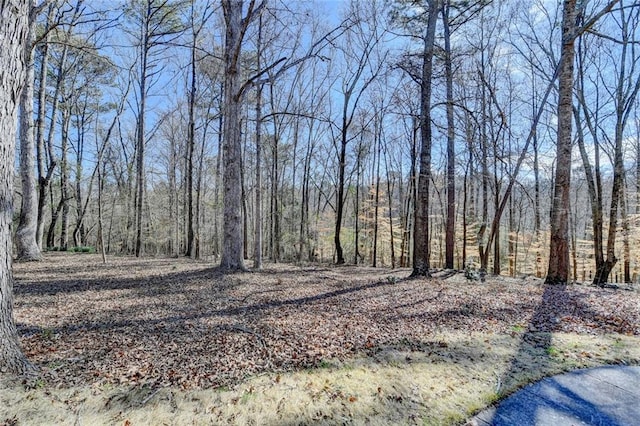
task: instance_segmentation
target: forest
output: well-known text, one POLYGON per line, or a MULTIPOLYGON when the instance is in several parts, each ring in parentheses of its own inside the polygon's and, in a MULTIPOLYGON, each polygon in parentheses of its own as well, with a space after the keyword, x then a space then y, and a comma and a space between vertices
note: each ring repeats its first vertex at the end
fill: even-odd
POLYGON ((629 0, 369 0, 124 0, 113 2, 78 0, 3 0, 0 6, 0 423, 55 424, 75 418, 75 424, 190 423, 350 424, 358 422, 456 424, 528 383, 559 372, 598 364, 639 364, 640 196, 640 4, 629 0), (6 378, 5 372, 24 375, 19 385, 6 378))
POLYGON ((121 7, 79 0, 49 2, 31 15, 27 80, 20 103, 19 174, 16 178, 16 248, 19 259, 38 258, 43 251, 90 250, 112 254, 189 256, 242 268, 246 259, 259 269, 264 258, 272 262, 325 262, 397 267, 475 269, 493 274, 546 276, 550 259, 567 258, 563 279, 598 282, 638 280, 637 233, 640 209, 640 120, 638 114, 638 6, 632 2, 585 2, 574 9, 571 28, 562 28, 563 8, 554 2, 443 1, 434 6, 422 1, 366 2, 276 2, 141 1, 121 2, 121 7), (572 33, 569 118, 561 114, 563 39, 572 33), (560 235, 567 254, 556 256, 550 246, 560 235), (568 136, 569 152, 558 140, 568 136), (550 226, 563 221, 562 231, 550 226))

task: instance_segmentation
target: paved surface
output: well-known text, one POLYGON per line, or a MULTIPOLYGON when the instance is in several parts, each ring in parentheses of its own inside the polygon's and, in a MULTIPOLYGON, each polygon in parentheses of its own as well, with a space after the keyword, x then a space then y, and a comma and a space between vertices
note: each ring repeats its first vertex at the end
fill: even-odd
POLYGON ((487 410, 472 419, 468 424, 473 426, 506 425, 526 426, 530 425, 543 426, 595 425, 610 426, 633 426, 640 425, 640 367, 609 366, 575 371, 566 374, 550 377, 524 388, 503 401, 497 406, 487 410))

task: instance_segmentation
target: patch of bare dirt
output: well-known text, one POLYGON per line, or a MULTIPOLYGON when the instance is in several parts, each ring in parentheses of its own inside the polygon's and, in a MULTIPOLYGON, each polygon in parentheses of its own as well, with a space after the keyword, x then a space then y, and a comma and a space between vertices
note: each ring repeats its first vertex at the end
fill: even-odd
POLYGON ((210 264, 183 259, 111 257, 105 266, 98 255, 49 253, 42 262, 14 264, 16 302, 15 314, 24 349, 31 361, 41 368, 48 383, 64 387, 85 384, 147 385, 151 387, 174 386, 187 389, 229 386, 257 373, 286 371, 318 366, 327 360, 345 360, 361 354, 372 354, 390 346, 418 350, 433 344, 433 335, 454 332, 470 333, 563 332, 596 335, 608 333, 640 335, 640 294, 636 291, 625 291, 584 286, 548 287, 535 280, 491 278, 484 284, 466 281, 461 274, 431 279, 406 279, 411 271, 352 267, 268 265, 263 271, 222 276, 210 264))

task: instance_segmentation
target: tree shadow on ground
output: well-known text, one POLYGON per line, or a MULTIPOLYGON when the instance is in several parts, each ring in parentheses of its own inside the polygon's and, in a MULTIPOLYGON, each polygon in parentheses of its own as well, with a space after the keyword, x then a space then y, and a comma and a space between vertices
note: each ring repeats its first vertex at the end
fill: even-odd
POLYGON ((514 407, 509 398, 498 404, 490 418, 484 418, 481 424, 506 425, 518 424, 524 426, 539 424, 541 415, 548 415, 551 410, 556 418, 569 418, 589 424, 594 418, 594 413, 598 413, 599 424, 617 425, 616 421, 605 413, 598 412, 598 408, 590 401, 577 394, 571 389, 558 383, 552 378, 543 379, 539 374, 551 372, 562 373, 552 358, 565 356, 554 347, 553 332, 562 331, 563 322, 571 320, 577 315, 596 317, 598 315, 585 308, 580 296, 568 290, 572 287, 565 285, 544 285, 544 291, 527 327, 521 336, 518 348, 504 373, 498 382, 500 387, 508 390, 504 393, 498 388, 497 393, 501 400, 509 396, 513 389, 518 389, 524 384, 535 382, 542 379, 544 384, 561 401, 533 398, 525 405, 514 407))
MULTIPOLYGON (((180 271, 149 276, 120 278, 115 275, 93 279, 75 276, 49 281, 20 279, 16 286, 19 310, 42 311, 45 315, 25 320, 18 316, 17 327, 30 356, 41 367, 54 363, 61 373, 91 382, 93 377, 112 380, 119 375, 126 376, 131 367, 136 365, 143 375, 150 371, 156 381, 175 384, 190 380, 197 386, 217 386, 268 369, 307 368, 322 360, 322 353, 306 353, 313 349, 314 338, 306 335, 297 335, 277 322, 285 315, 300 315, 316 329, 327 312, 322 306, 340 305, 339 299, 378 288, 392 286, 393 282, 360 280, 343 286, 335 276, 318 285, 292 292, 294 270, 279 275, 290 280, 283 286, 275 276, 254 288, 252 281, 221 274, 216 269, 206 268, 193 271, 180 271), (220 365, 231 365, 237 370, 225 375, 216 372, 220 365), (225 362, 225 357, 235 357, 234 363, 225 362), (279 345, 284 348, 267 348, 267 345, 279 345)), ((306 272, 316 273, 315 269, 306 272)))
MULTIPOLYGON (((327 359, 345 360, 364 354, 376 358, 376 348, 397 344, 399 350, 416 342, 416 350, 425 352, 444 365, 452 361, 445 354, 451 353, 458 364, 470 367, 480 359, 484 366, 491 348, 440 347, 434 336, 447 330, 494 332, 503 338, 504 324, 525 324, 542 293, 537 289, 521 301, 515 298, 521 290, 519 286, 441 286, 427 280, 388 279, 389 269, 365 275, 361 269, 308 268, 279 270, 275 266, 262 273, 223 276, 205 265, 198 265, 196 270, 173 270, 163 263, 163 274, 148 275, 129 273, 127 264, 123 264, 124 279, 115 271, 105 278, 88 278, 81 267, 75 266, 75 271, 47 283, 44 276, 20 280, 17 286, 20 330, 30 356, 38 365, 55 369, 58 385, 66 386, 70 383, 145 383, 150 386, 213 387, 238 383, 248 376, 318 367, 327 359), (486 303, 503 295, 507 295, 498 305, 486 303)), ((550 320, 538 305, 540 321, 546 325, 550 320)), ((548 345, 543 343, 538 358, 544 359, 548 345)), ((137 268, 144 269, 145 263, 133 260, 137 268)), ((518 341, 516 337, 509 337, 512 349, 518 341)))

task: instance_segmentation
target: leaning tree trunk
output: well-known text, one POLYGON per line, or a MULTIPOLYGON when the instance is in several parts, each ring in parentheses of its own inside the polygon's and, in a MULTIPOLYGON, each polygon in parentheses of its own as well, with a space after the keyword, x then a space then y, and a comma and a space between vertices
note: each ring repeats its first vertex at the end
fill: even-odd
POLYGON ((28 36, 29 16, 29 2, 22 0, 3 0, 0 4, 0 169, 0 373, 16 373, 21 374, 33 370, 20 348, 17 332, 13 318, 12 244, 11 231, 13 208, 13 183, 16 134, 17 104, 26 75, 23 51, 28 36))

